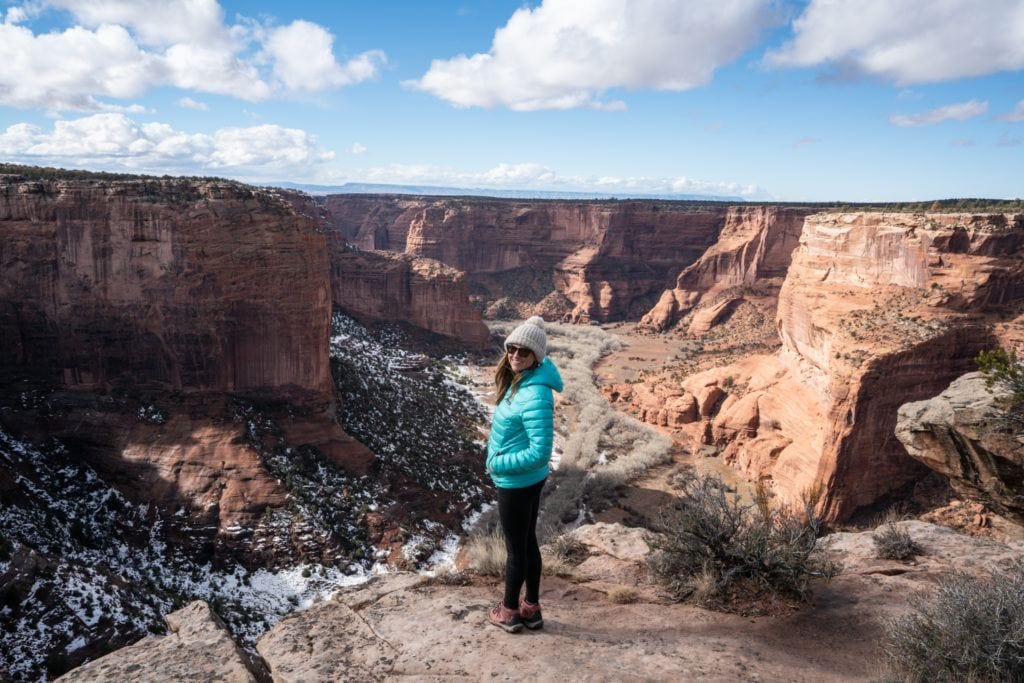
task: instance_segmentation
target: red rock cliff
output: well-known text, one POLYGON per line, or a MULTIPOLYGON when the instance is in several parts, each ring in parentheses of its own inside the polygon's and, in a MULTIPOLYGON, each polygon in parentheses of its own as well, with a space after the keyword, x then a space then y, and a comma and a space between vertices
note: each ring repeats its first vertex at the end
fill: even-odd
POLYGON ((468 273, 474 287, 487 291, 488 302, 507 296, 512 288, 535 289, 539 281, 541 291, 532 292, 534 303, 554 291, 566 296, 571 306, 565 317, 574 320, 610 320, 642 315, 682 268, 695 261, 717 238, 726 214, 725 205, 703 205, 663 202, 609 202, 527 201, 489 199, 335 195, 325 200, 335 230, 361 249, 385 249, 435 259, 468 273))
POLYGON ((821 490, 821 510, 827 519, 840 520, 916 482, 926 470, 906 454, 894 435, 898 407, 905 402, 931 397, 972 366, 977 351, 995 344, 995 329, 1002 319, 1019 315, 1024 297, 1024 215, 873 214, 820 214, 809 217, 780 295, 777 322, 783 346, 774 357, 749 360, 739 366, 692 377, 686 382, 693 390, 717 380, 712 375, 736 374, 743 391, 733 390, 713 419, 710 438, 726 448, 725 455, 754 477, 770 477, 785 500, 796 501, 805 491, 821 490))
MULTIPOLYGON (((640 323, 642 328, 663 331, 673 326, 701 301, 711 302, 720 293, 731 288, 758 283, 771 285, 777 290, 786 274, 792 258, 792 253, 797 246, 805 217, 810 214, 811 210, 770 206, 729 207, 719 239, 696 261, 679 274, 674 288, 664 291, 656 306, 644 315, 640 323)), ((720 302, 720 307, 734 306, 736 297, 731 297, 728 302, 720 302)))
POLYGON ((71 387, 108 389, 120 384, 180 391, 329 393, 331 384, 327 352, 330 298, 326 244, 309 223, 272 195, 229 184, 172 180, 144 180, 100 183, 87 181, 9 182, 0 185, 0 271, 0 340, 0 371, 9 375, 26 371, 71 387))
POLYGON ((357 317, 388 321, 407 321, 430 331, 459 339, 477 348, 483 348, 490 336, 479 311, 469 305, 466 274, 435 261, 382 251, 358 251, 334 246, 331 252, 331 279, 334 302, 357 317))
POLYGON ((134 499, 149 501, 166 510, 188 509, 191 517, 223 529, 255 519, 266 507, 284 504, 288 492, 267 468, 230 406, 232 399, 284 406, 276 440, 263 446, 311 444, 342 467, 363 472, 373 454, 343 432, 336 422, 328 352, 331 297, 325 236, 276 194, 230 183, 169 179, 24 181, 9 177, 0 182, 0 398, 13 408, 2 415, 7 427, 32 438, 60 437, 105 477, 134 499), (43 411, 19 397, 45 395, 43 411))

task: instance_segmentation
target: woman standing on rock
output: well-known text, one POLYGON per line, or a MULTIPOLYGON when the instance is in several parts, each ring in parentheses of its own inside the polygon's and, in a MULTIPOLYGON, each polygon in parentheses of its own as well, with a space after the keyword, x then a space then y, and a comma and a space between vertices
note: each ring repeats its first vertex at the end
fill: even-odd
POLYGON ((542 565, 536 530, 541 491, 548 474, 553 442, 553 391, 561 392, 563 385, 558 369, 546 355, 546 337, 543 318, 535 315, 513 330, 504 343, 505 352, 496 370, 495 379, 497 402, 488 444, 486 467, 498 491, 498 509, 507 551, 504 597, 489 613, 490 622, 512 634, 523 628, 540 629, 543 624, 539 602, 539 590, 542 565), (525 596, 519 596, 525 582, 525 596))

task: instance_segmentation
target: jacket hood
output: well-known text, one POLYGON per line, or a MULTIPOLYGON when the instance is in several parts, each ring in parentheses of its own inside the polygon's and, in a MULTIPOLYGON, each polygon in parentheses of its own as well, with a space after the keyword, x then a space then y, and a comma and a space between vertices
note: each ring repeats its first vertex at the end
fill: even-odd
POLYGON ((549 358, 545 358, 539 367, 524 372, 524 376, 520 384, 520 388, 537 384, 547 386, 557 392, 563 391, 563 381, 557 368, 549 358))

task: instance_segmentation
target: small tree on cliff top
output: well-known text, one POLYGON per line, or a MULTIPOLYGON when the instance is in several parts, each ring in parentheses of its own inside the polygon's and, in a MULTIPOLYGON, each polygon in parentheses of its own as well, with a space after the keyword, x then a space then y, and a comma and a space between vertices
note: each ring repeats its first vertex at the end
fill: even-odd
POLYGON ((976 359, 977 365, 989 388, 997 387, 1007 392, 1007 396, 1000 398, 997 404, 1001 411, 996 420, 996 426, 1008 429, 1015 433, 1024 432, 1024 363, 1017 357, 1016 350, 997 349, 981 352, 976 359))

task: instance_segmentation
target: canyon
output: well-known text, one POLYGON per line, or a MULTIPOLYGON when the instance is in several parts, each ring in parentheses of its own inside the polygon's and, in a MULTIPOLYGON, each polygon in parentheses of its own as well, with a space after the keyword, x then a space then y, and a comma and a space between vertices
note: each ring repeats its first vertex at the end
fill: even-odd
POLYGON ((443 383, 445 368, 424 363, 422 355, 389 347, 390 365, 375 368, 375 395, 352 383, 382 351, 348 314, 375 325, 407 325, 383 333, 397 346, 421 320, 426 331, 460 349, 481 347, 488 336, 478 313, 467 305, 463 279, 436 262, 369 254, 352 257, 332 242, 310 197, 213 179, 50 177, 0 175, 0 515, 5 536, 0 547, 0 572, 10 623, 25 625, 3 649, 38 675, 44 655, 67 651, 70 666, 124 644, 159 626, 161 614, 188 595, 219 596, 221 614, 243 633, 253 619, 251 607, 234 603, 221 582, 307 563, 355 575, 391 553, 400 560, 407 537, 415 532, 426 555, 482 503, 483 472, 477 446, 465 437, 483 421, 469 395, 443 383), (350 434, 346 424, 372 436, 398 417, 381 406, 381 392, 400 392, 406 410, 425 413, 414 439, 375 439, 373 448, 350 434), (419 406, 427 400, 465 407, 451 420, 440 422, 419 406), (47 643, 21 639, 44 613, 64 626, 42 634, 47 643), (442 490, 434 490, 426 471, 450 469, 442 490), (218 577, 213 588, 196 582, 197 571, 218 577), (96 623, 96 601, 110 604, 103 621, 96 623), (428 452, 421 441, 445 445, 444 453, 428 452))
POLYGON ((1021 341, 1022 277, 1020 262, 1024 220, 1020 214, 860 211, 839 214, 801 206, 666 205, 658 202, 530 202, 473 198, 327 196, 323 204, 335 229, 359 246, 433 258, 467 274, 472 298, 488 317, 539 315, 575 322, 637 321, 638 331, 665 334, 686 351, 660 368, 647 368, 640 383, 606 385, 606 397, 643 420, 670 430, 692 451, 720 457, 751 480, 767 482, 784 505, 812 497, 826 521, 837 522, 907 496, 930 470, 908 455, 893 435, 899 405, 939 394, 954 378, 972 369, 979 350, 1021 341))
MULTIPOLYGON (((42 609, 17 613, 24 632, 50 608, 78 626, 41 643, 16 644, 27 659, 35 646, 75 654, 46 667, 52 675, 162 627, 161 616, 199 597, 215 608, 192 607, 204 629, 219 630, 218 613, 250 655, 259 635, 298 603, 298 596, 264 621, 189 577, 204 570, 238 590, 259 571, 302 570, 324 585, 381 565, 415 570, 457 536, 494 493, 485 480, 479 438, 487 413, 461 386, 447 353, 489 360, 499 341, 482 321, 535 314, 572 324, 618 324, 664 350, 661 358, 600 386, 611 405, 665 431, 689 458, 717 459, 739 477, 766 485, 781 506, 810 500, 828 523, 852 521, 909 498, 938 471, 963 496, 1018 519, 1019 460, 997 461, 993 442, 971 429, 956 437, 930 416, 896 439, 901 405, 934 397, 971 369, 979 350, 1024 343, 1024 214, 862 210, 829 212, 826 207, 654 201, 549 201, 356 195, 312 196, 214 179, 51 177, 0 174, 0 493, 12 540, 0 544, 0 572, 7 604, 38 593, 51 594, 42 609), (82 617, 103 592, 143 607, 130 624, 82 617), (152 567, 128 566, 134 552, 152 567), (128 565, 103 566, 105 553, 128 565), (76 548, 62 557, 61 542, 76 548)), ((406 585, 394 594, 428 612, 444 599, 406 585)), ((584 413, 579 392, 570 392, 561 410, 584 413)), ((192 638, 181 616, 168 621, 177 638, 192 638)), ((567 583, 556 598, 566 610, 576 591, 567 583)), ((217 641, 226 658, 245 660, 228 641, 217 641)), ((343 630, 363 630, 342 607, 343 630)), ((599 463, 605 454, 583 453, 572 457, 599 463)), ((383 652, 368 636, 366 657, 383 652)), ((462 590, 475 606, 480 590, 462 590)), ((580 614, 606 614, 592 604, 580 614)))
POLYGON ((716 241, 729 208, 725 204, 642 201, 534 201, 449 198, 327 195, 323 202, 333 228, 354 246, 367 250, 387 250, 436 260, 467 273, 471 293, 493 317, 524 317, 534 310, 550 317, 574 322, 609 321, 638 317, 652 305, 681 268, 695 261, 716 241))

